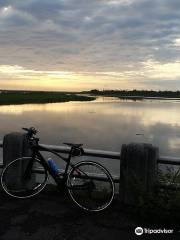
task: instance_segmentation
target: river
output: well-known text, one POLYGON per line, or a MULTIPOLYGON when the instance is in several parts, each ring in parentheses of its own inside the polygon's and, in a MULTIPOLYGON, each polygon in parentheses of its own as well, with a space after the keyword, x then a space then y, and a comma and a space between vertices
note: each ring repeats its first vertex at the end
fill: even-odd
MULTIPOLYGON (((122 143, 139 142, 146 142, 158 146, 160 150, 160 155, 180 156, 180 102, 176 100, 145 100, 141 101, 121 100, 115 98, 99 97, 94 101, 86 102, 74 102, 43 104, 28 104, 18 105, 0 106, 0 140, 6 134, 13 131, 20 131, 22 127, 28 127, 33 126, 38 129, 41 143, 60 145, 64 142, 84 143, 84 147, 88 148, 115 151, 120 151, 122 143)), ((114 160, 107 160, 103 163, 114 172, 118 172, 119 163, 114 160)))

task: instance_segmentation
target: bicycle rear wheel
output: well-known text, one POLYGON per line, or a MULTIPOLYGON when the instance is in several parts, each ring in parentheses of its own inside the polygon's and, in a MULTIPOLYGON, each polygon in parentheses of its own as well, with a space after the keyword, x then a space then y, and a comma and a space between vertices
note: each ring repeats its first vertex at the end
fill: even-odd
POLYGON ((3 170, 1 176, 1 184, 5 192, 9 195, 16 198, 26 198, 31 197, 39 193, 46 185, 48 177, 48 175, 47 171, 40 162, 40 160, 36 158, 34 160, 30 157, 23 157, 15 160, 8 164, 3 170), (33 165, 28 174, 26 170, 28 165, 29 161, 33 161, 33 165))
POLYGON ((101 165, 95 162, 89 161, 84 161, 76 164, 71 170, 68 175, 67 181, 67 185, 68 191, 73 201, 80 207, 85 210, 92 211, 100 211, 108 207, 112 201, 114 196, 114 184, 111 176, 107 169, 101 165))

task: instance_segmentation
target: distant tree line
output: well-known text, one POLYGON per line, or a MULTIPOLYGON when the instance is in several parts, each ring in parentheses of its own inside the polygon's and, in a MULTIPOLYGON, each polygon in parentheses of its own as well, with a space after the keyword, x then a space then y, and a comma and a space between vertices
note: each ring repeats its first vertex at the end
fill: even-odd
POLYGON ((105 90, 101 91, 96 89, 93 89, 86 93, 89 93, 95 95, 111 96, 124 97, 156 97, 173 98, 180 98, 180 91, 162 91, 144 90, 105 90))

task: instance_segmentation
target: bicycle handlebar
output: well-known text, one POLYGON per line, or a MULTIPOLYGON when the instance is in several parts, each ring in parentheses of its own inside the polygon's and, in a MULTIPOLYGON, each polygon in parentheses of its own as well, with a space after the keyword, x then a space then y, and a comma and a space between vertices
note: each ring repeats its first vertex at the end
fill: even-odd
POLYGON ((37 134, 39 132, 33 127, 29 127, 31 128, 21 128, 25 131, 26 131, 29 136, 32 137, 32 136, 37 134))

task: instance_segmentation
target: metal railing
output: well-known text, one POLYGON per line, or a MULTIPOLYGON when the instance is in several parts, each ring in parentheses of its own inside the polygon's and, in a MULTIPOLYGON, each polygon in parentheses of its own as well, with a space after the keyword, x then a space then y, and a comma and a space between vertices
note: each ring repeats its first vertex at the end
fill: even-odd
MULTIPOLYGON (((107 151, 101 150, 90 149, 84 148, 84 155, 89 156, 96 157, 107 158, 111 159, 120 160, 121 157, 120 152, 107 151)), ((180 165, 180 157, 161 156, 160 156, 157 162, 160 164, 178 165, 180 165)), ((69 153, 70 149, 69 147, 64 146, 50 145, 44 144, 40 144, 41 146, 49 148, 54 151, 61 153, 69 153)), ((0 147, 3 147, 3 143, 4 142, 0 141, 0 147)))
MULTIPOLYGON (((110 151, 99 150, 84 148, 84 154, 85 156, 89 156, 103 158, 118 160, 120 161, 121 157, 120 152, 116 152, 110 151)), ((158 164, 179 165, 180 165, 180 158, 176 157, 174 157, 160 156, 158 160, 157 159, 158 164)), ((65 153, 65 154, 69 153, 70 149, 69 147, 63 146, 52 145, 40 144, 42 146, 50 149, 56 152, 61 153, 65 153)), ((114 176, 113 175, 113 179, 115 183, 119 183, 120 181, 120 177, 114 176)), ((0 147, 4 146, 3 145, 3 143, 1 140, 0 142, 0 147)), ((0 168, 2 168, 3 167, 3 163, 0 163, 0 168)))
POLYGON ((180 158, 176 157, 165 156, 161 156, 161 158, 160 156, 157 162, 160 164, 176 165, 180 165, 180 158))

